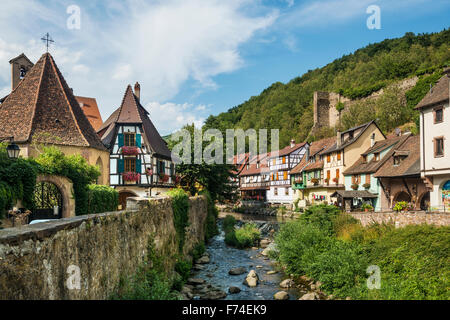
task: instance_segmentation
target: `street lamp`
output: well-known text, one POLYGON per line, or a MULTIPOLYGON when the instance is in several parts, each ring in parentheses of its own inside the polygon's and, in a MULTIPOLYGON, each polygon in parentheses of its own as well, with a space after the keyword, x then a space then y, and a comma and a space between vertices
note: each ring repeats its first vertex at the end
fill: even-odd
POLYGON ((9 140, 10 142, 6 149, 7 150, 8 158, 13 160, 18 159, 20 153, 20 149, 18 145, 13 142, 14 137, 8 137, 6 138, 0 138, 0 142, 2 141, 9 140))

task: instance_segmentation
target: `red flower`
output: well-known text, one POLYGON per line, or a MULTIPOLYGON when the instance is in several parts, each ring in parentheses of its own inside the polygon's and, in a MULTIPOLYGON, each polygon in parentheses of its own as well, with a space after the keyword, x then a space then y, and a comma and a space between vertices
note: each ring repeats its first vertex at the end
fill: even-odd
POLYGON ((127 172, 122 174, 124 181, 134 181, 136 182, 140 181, 141 174, 134 172, 127 172))
POLYGON ((122 154, 125 155, 138 155, 139 153, 139 148, 134 146, 123 146, 122 149, 122 154))

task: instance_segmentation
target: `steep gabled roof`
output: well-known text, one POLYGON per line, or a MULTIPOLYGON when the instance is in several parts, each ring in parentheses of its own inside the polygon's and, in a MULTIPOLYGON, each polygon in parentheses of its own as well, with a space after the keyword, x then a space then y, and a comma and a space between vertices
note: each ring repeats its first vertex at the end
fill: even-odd
POLYGON ((377 162, 374 157, 369 161, 365 162, 362 157, 358 159, 355 163, 344 172, 344 175, 358 174, 365 173, 374 173, 391 157, 394 152, 397 145, 401 145, 409 136, 409 134, 404 135, 392 137, 388 139, 376 142, 373 147, 371 147, 361 155, 365 156, 372 153, 377 153, 392 147, 386 155, 377 162))
POLYGON ((276 151, 275 152, 271 152, 269 156, 271 158, 289 155, 290 154, 299 149, 303 147, 308 143, 305 142, 301 142, 303 143, 294 144, 294 146, 289 145, 284 148, 280 150, 278 150, 278 155, 276 151))
POLYGON ((323 155, 342 150, 348 146, 349 146, 358 140, 361 135, 373 124, 378 128, 383 135, 384 137, 384 134, 377 124, 373 119, 372 121, 371 121, 367 123, 350 129, 342 133, 343 136, 346 133, 357 131, 359 129, 361 129, 356 136, 353 137, 353 139, 348 140, 338 146, 337 143, 320 153, 323 155))
POLYGON ((76 146, 85 146, 105 150, 104 146, 84 114, 51 55, 47 52, 37 62, 0 106, 0 136, 13 136, 15 141, 21 143, 28 143, 35 140, 41 143, 76 146))
POLYGON ((313 163, 309 161, 312 157, 319 156, 318 154, 323 150, 329 147, 335 143, 337 137, 332 137, 330 138, 325 138, 311 143, 309 151, 310 156, 308 160, 307 157, 303 157, 299 164, 298 164, 291 170, 290 174, 297 174, 303 171, 317 169, 323 167, 323 162, 318 159, 313 163))
POLYGON ((440 103, 444 103, 449 101, 450 80, 449 79, 450 74, 448 74, 448 70, 446 70, 447 74, 444 75, 438 82, 425 96, 418 104, 415 109, 419 109, 433 106, 440 103))
POLYGON ((388 158, 383 165, 378 170, 373 176, 378 178, 385 177, 398 177, 407 176, 420 175, 420 136, 415 136, 409 135, 407 138, 394 147, 388 158), (394 165, 394 158, 397 154, 405 157, 400 163, 399 165, 394 165))
POLYGON ((269 154, 270 153, 264 153, 266 154, 256 155, 251 160, 250 158, 248 170, 246 165, 245 163, 239 174, 241 176, 246 176, 257 175, 267 173, 270 171, 267 164, 267 158, 269 154), (257 162, 259 162, 259 167, 258 169, 257 162))
POLYGON ((87 118, 91 124, 95 131, 96 130, 97 130, 102 126, 103 122, 97 103, 96 99, 95 98, 76 96, 75 97, 87 118))
POLYGON ((113 140, 116 134, 116 126, 122 124, 141 124, 146 139, 152 152, 167 159, 171 159, 171 153, 166 144, 156 129, 149 117, 149 114, 140 103, 133 91, 130 84, 126 90, 120 107, 116 110, 113 113, 100 128, 97 132, 101 135, 103 143, 108 146, 111 146, 113 140))

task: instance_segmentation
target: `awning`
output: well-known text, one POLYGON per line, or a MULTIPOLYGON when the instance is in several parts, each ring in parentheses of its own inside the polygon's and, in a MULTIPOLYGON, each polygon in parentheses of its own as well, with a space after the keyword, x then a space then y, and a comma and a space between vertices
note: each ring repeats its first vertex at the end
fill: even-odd
POLYGON ((342 190, 338 190, 331 195, 331 197, 340 197, 345 199, 346 198, 377 198, 378 196, 369 192, 370 191, 365 190, 359 191, 352 191, 342 190))

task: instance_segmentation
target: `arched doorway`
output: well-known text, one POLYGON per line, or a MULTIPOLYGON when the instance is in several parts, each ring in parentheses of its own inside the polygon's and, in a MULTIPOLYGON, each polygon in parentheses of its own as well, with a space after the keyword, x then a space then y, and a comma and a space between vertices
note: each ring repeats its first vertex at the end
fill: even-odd
POLYGON ((445 211, 450 210, 450 180, 446 182, 445 182, 442 187, 442 204, 444 208, 445 211))
POLYGON ((96 165, 98 168, 100 172, 100 176, 97 179, 97 184, 102 185, 104 184, 103 173, 103 162, 100 156, 97 160, 96 165))
POLYGON ((400 191, 394 198, 394 203, 393 201, 394 206, 397 202, 407 202, 407 203, 411 202, 411 196, 407 193, 403 191, 400 191))
POLYGON ((61 191, 54 183, 46 181, 42 181, 37 183, 33 195, 34 203, 35 207, 32 212, 30 216, 30 221, 36 220, 49 219, 58 219, 62 218, 62 214, 64 205, 63 198, 61 191))
POLYGON ((420 201, 420 209, 423 210, 428 210, 430 203, 430 192, 426 192, 421 196, 420 201))
POLYGON ((120 191, 119 194, 119 205, 121 206, 122 210, 126 210, 127 198, 131 197, 135 197, 138 196, 134 193, 129 191, 120 191))

